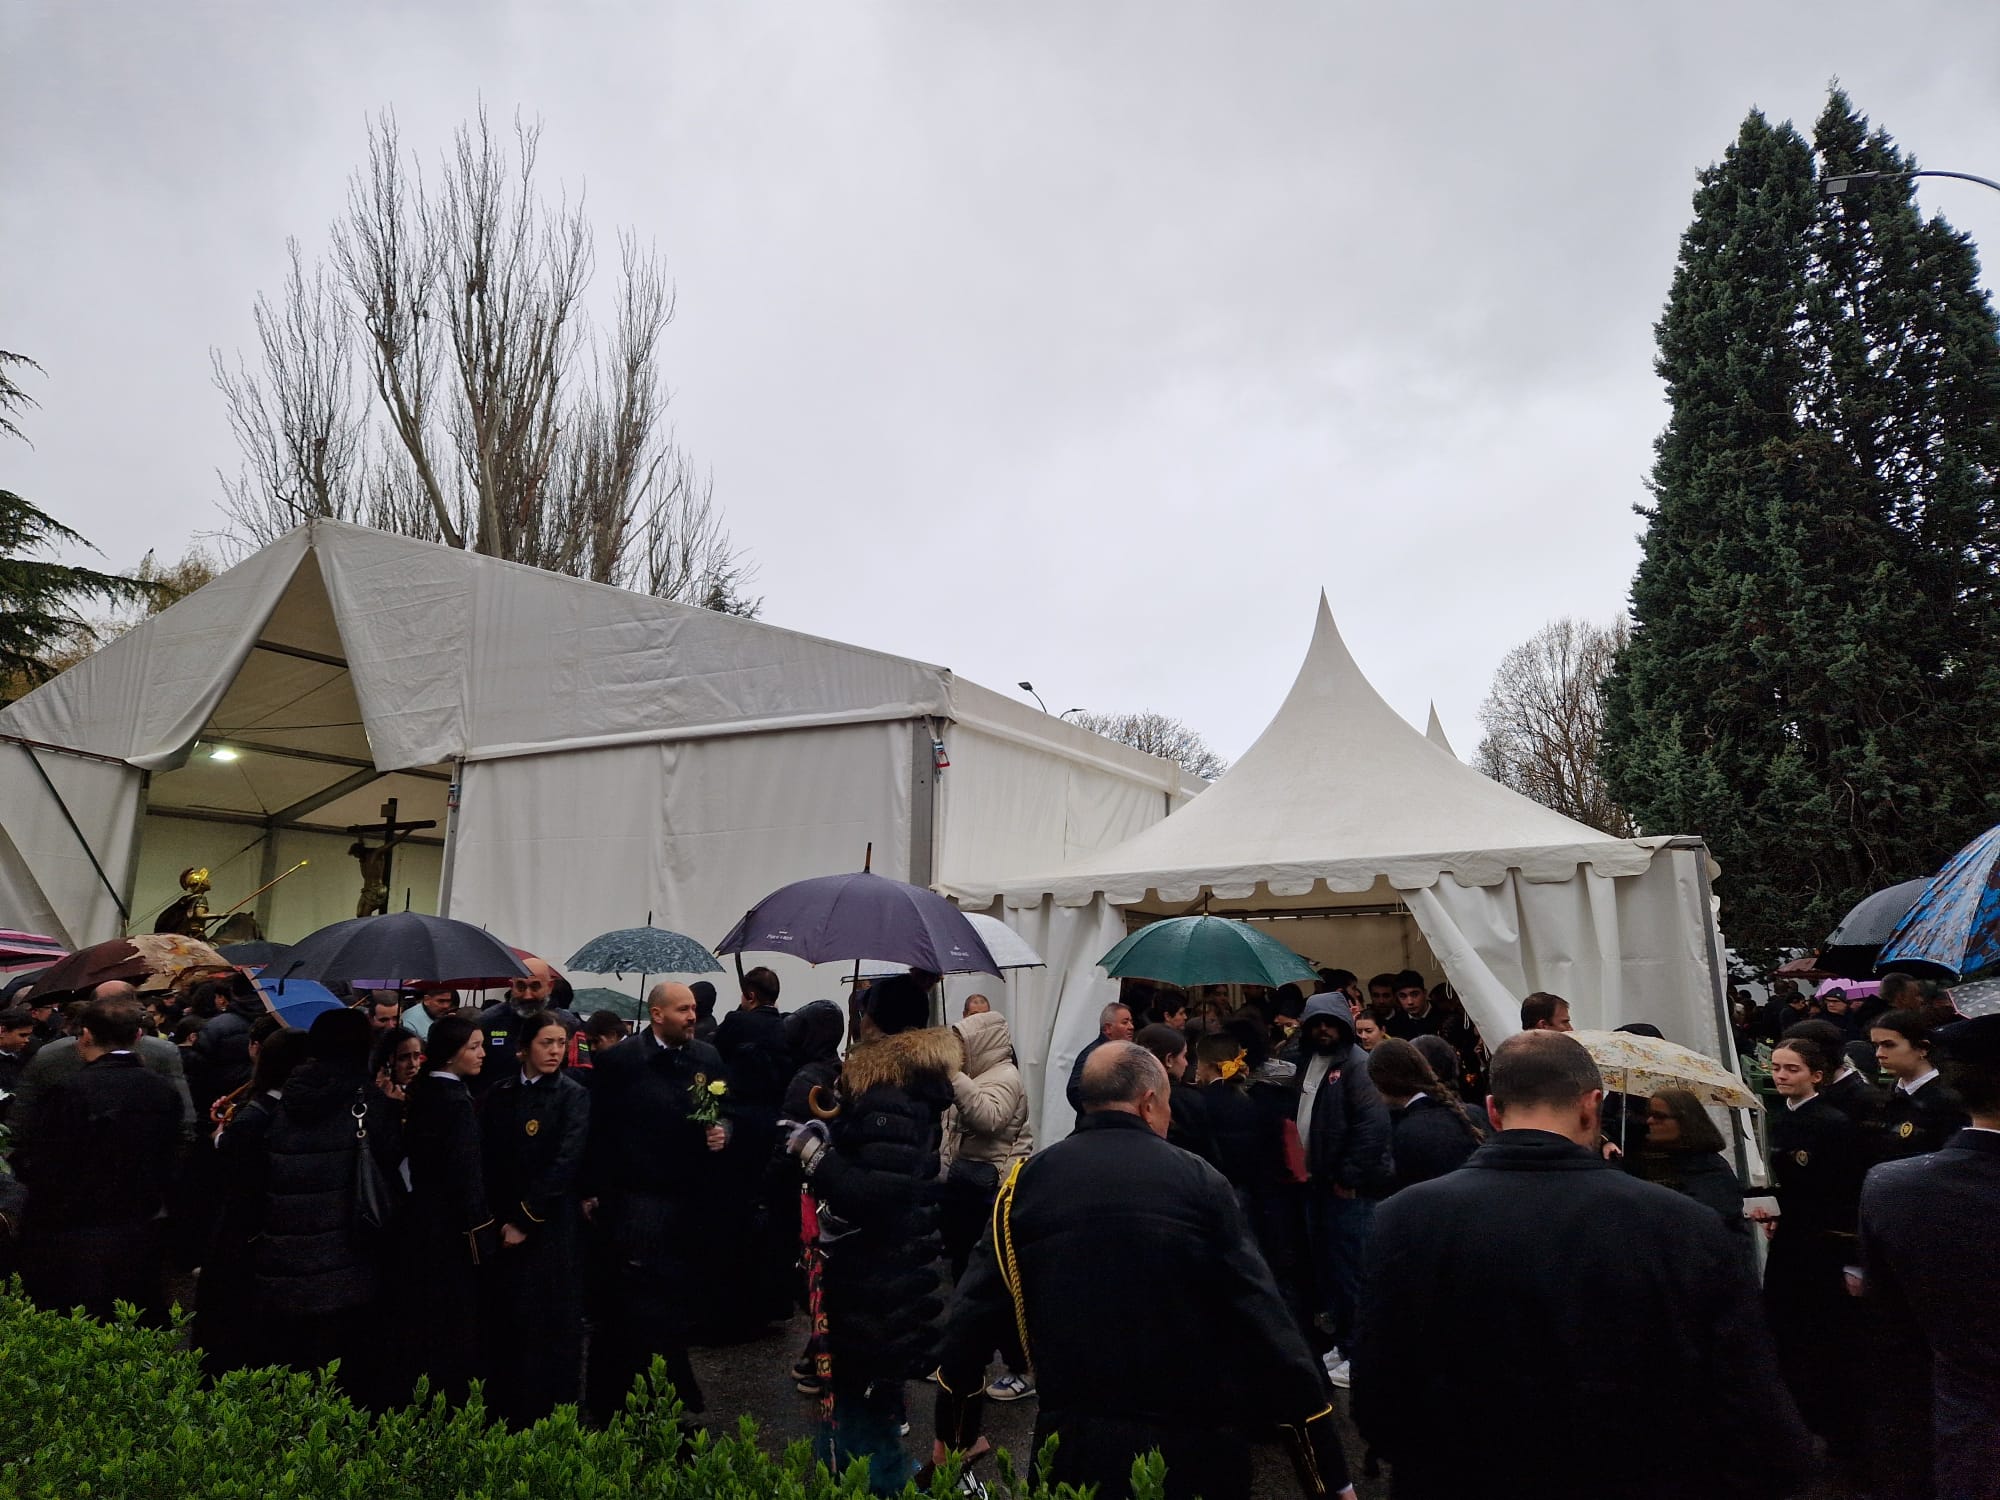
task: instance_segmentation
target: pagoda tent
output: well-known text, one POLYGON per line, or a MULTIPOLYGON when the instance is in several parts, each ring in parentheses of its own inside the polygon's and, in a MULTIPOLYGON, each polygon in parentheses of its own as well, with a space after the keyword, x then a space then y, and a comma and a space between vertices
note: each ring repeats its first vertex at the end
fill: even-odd
POLYGON ((1018 977, 1012 998, 1018 1012, 1046 1017, 1045 1067, 1029 1080, 1042 1143, 1067 1133, 1073 1116, 1063 1097, 1072 1060, 1096 1034, 1100 1009, 1120 992, 1096 961, 1144 921, 1201 910, 1250 920, 1317 963, 1367 973, 1412 968, 1451 983, 1490 1046, 1519 1029, 1519 1000, 1537 990, 1565 996, 1581 1029, 1649 1020, 1672 1039, 1724 1060, 1734 1057, 1725 1015, 1723 950, 1713 915, 1709 854, 1696 837, 1616 838, 1575 822, 1492 781, 1463 762, 1390 709, 1355 665, 1322 598, 1311 648, 1283 706, 1253 746, 1198 799, 1122 843, 1028 875, 949 884, 948 891, 969 909, 994 910, 1038 948, 1050 967, 1018 977))
MULTIPOLYGON (((149 928, 187 866, 209 867, 217 912, 304 860, 309 862, 248 907, 278 941, 353 915, 362 880, 353 849, 392 797, 406 836, 392 853, 389 905, 468 919, 558 962, 597 932, 654 920, 713 944, 763 894, 794 879, 860 868, 871 844, 875 871, 923 884, 1067 859, 1136 834, 1200 787, 1177 768, 965 681, 937 666, 352 525, 317 520, 286 535, 0 712, 0 922, 80 944, 149 928)), ((785 1006, 836 993, 837 976, 781 960, 785 1006)))

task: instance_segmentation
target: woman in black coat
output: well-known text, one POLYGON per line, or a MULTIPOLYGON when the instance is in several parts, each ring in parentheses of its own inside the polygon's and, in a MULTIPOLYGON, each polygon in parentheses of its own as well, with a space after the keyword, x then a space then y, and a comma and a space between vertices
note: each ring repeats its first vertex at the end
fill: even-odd
POLYGON ((468 1084, 480 1074, 485 1054, 483 1033, 476 1019, 459 1012, 434 1023, 425 1043, 425 1071, 411 1089, 405 1111, 404 1142, 410 1191, 401 1264, 418 1273, 405 1279, 405 1328, 411 1331, 411 1365, 454 1401, 463 1398, 468 1381, 481 1372, 481 1268, 490 1262, 497 1244, 496 1226, 487 1204, 478 1121, 468 1084))
POLYGON ((1450 1088, 1442 1084, 1428 1062, 1411 1042, 1389 1037, 1367 1055, 1370 1078, 1389 1110, 1393 1167, 1390 1195, 1418 1182, 1427 1181, 1457 1169, 1483 1141, 1481 1135, 1450 1088))
POLYGON ((487 1201, 500 1223, 499 1248, 489 1272, 488 1405, 499 1417, 524 1427, 580 1396, 584 1272, 579 1201, 575 1191, 588 1137, 589 1091, 562 1070, 568 1032, 559 1018, 545 1012, 519 1029, 521 1071, 494 1084, 485 1097, 480 1121, 487 1201))
POLYGON ((266 1150, 271 1124, 277 1115, 287 1081, 306 1057, 309 1037, 303 1032, 285 1028, 259 1045, 253 1075, 241 1094, 217 1105, 224 1113, 214 1135, 213 1149, 220 1189, 216 1230, 203 1257, 191 1336, 211 1377, 258 1362, 255 1245, 263 1226, 267 1183, 266 1150))
POLYGON ((1726 1229, 1748 1246, 1748 1223, 1743 1214, 1743 1192, 1735 1170, 1723 1156, 1723 1137, 1695 1095, 1686 1089, 1665 1089, 1651 1096, 1647 1103, 1647 1143, 1633 1159, 1638 1176, 1707 1205, 1717 1213, 1726 1229))
POLYGON ((1868 1162, 1859 1126, 1817 1094, 1832 1070, 1832 1061, 1812 1041, 1797 1037, 1783 1041, 1771 1052, 1771 1077, 1785 1107, 1772 1111, 1769 1130, 1770 1151, 1780 1215, 1772 1230, 1764 1284, 1765 1302, 1782 1369, 1808 1426, 1826 1440, 1835 1457, 1855 1458, 1862 1433, 1861 1386, 1853 1378, 1853 1350, 1858 1346, 1857 1301, 1846 1291, 1845 1267, 1856 1262, 1859 1195, 1868 1162))
POLYGON ((307 1036, 307 1060, 288 1077, 264 1137, 262 1225, 252 1248, 259 1315, 258 1338, 266 1359, 310 1371, 339 1358, 342 1386, 364 1403, 386 1397, 380 1297, 389 1248, 368 1232, 356 1213, 355 1188, 359 1152, 366 1148, 385 1177, 394 1175, 401 1150, 396 1121, 369 1083, 370 1032, 366 1016, 346 1008, 317 1017, 307 1036))

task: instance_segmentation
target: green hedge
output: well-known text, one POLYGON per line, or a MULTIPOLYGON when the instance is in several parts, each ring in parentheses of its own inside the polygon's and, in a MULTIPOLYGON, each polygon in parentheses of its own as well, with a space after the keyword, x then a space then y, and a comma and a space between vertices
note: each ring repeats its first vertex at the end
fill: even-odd
MULTIPOLYGON (((584 1428, 568 1407, 521 1433, 487 1421, 477 1397, 455 1409, 436 1396, 379 1415, 357 1408, 326 1375, 271 1369, 236 1372, 213 1382, 204 1377, 180 1329, 146 1329, 128 1315, 113 1323, 38 1310, 15 1292, 0 1289, 0 1497, 42 1500, 559 1500, 824 1500, 865 1495, 865 1470, 858 1466, 836 1480, 800 1441, 775 1459, 760 1448, 748 1417, 733 1434, 685 1436, 675 1420, 680 1411, 659 1361, 605 1430, 584 1428)), ((1001 1453, 993 1492, 1024 1500, 1059 1500, 1076 1492, 1019 1476, 1001 1453)), ((1157 1457, 1137 1467, 1145 1494, 1158 1497, 1157 1457)), ((939 1475, 933 1494, 953 1495, 953 1475, 939 1475)))

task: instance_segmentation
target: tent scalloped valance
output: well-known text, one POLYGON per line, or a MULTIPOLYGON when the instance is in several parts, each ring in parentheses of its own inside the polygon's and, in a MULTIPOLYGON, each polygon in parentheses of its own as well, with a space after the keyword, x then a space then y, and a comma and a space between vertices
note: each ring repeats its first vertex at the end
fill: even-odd
POLYGON ((1246 870, 1222 868, 1046 880, 1016 886, 1005 882, 955 888, 951 893, 976 910, 998 899, 1013 908, 1030 907, 1049 897, 1059 906, 1082 906, 1101 893, 1116 905, 1138 904, 1151 895, 1163 902, 1194 901, 1206 893, 1219 900, 1249 900, 1262 892, 1277 898, 1297 899, 1318 893, 1355 894, 1367 892, 1382 878, 1397 891, 1430 888, 1447 875, 1463 886, 1498 886, 1514 870, 1533 883, 1559 883, 1572 879, 1581 865, 1607 877, 1634 876, 1648 869, 1655 851, 1673 841, 1655 838, 1530 849, 1463 851, 1371 859, 1268 865, 1246 870))

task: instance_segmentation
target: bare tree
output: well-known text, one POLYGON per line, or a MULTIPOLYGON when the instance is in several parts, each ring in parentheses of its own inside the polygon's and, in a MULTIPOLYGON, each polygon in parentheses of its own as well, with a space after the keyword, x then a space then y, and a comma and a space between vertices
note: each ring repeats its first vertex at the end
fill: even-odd
POLYGON ((1229 761, 1207 746, 1201 734, 1181 720, 1149 710, 1132 712, 1078 712, 1071 721, 1100 735, 1153 755, 1176 762, 1191 774, 1211 782, 1229 769, 1229 761))
POLYGON ((496 135, 483 111, 455 134, 453 149, 432 175, 405 153, 392 115, 370 126, 367 164, 350 179, 347 208, 332 232, 331 265, 306 270, 299 251, 277 306, 259 300, 260 370, 215 368, 247 466, 224 490, 234 536, 259 543, 314 514, 346 519, 699 605, 753 615, 762 604, 744 593, 753 571, 723 527, 711 490, 673 438, 660 362, 661 341, 675 309, 672 289, 656 251, 623 234, 610 326, 599 333, 585 307, 596 266, 594 236, 581 202, 541 197, 535 180, 541 127, 515 120, 511 138, 496 135))
POLYGON ((1597 750, 1603 723, 1602 685, 1616 655, 1629 638, 1629 626, 1622 617, 1609 627, 1567 617, 1551 622, 1503 658, 1479 715, 1485 732, 1474 761, 1487 776, 1567 816, 1621 838, 1635 833, 1634 821, 1614 802, 1598 769, 1597 750))

